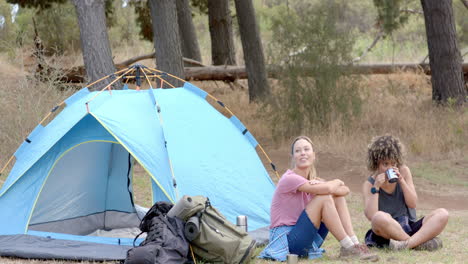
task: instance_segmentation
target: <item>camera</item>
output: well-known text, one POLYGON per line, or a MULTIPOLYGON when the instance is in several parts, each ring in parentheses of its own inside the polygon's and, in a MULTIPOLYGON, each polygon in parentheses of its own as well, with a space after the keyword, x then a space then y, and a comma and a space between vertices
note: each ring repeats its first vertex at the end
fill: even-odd
POLYGON ((394 168, 389 168, 391 169, 388 169, 385 173, 388 179, 389 184, 390 183, 393 183, 397 181, 398 180, 398 176, 394 170, 392 169, 394 168))

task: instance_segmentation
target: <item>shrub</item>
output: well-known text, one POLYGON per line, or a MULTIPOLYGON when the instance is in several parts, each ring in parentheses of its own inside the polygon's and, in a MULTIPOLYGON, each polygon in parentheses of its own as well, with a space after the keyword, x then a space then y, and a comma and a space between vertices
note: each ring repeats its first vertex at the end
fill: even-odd
POLYGON ((273 132, 276 137, 291 136, 314 129, 321 129, 329 127, 332 122, 338 120, 344 124, 351 122, 360 112, 361 102, 356 83, 356 77, 349 74, 345 66, 351 61, 351 54, 354 42, 352 35, 346 26, 337 22, 340 14, 335 2, 318 2, 314 5, 306 2, 300 4, 294 9, 283 6, 277 6, 278 10, 276 15, 272 16, 270 21, 273 40, 269 48, 271 64, 280 66, 279 84, 272 97, 264 108, 272 124, 273 132), (289 125, 283 126, 275 126, 279 123, 289 125))

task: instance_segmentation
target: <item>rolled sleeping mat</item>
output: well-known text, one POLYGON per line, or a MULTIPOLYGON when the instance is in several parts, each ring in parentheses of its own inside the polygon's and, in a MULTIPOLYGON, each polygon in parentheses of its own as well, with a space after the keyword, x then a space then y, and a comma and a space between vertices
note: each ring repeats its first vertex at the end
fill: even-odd
POLYGON ((186 223, 184 229, 184 234, 185 236, 188 241, 192 241, 199 235, 200 231, 200 225, 199 218, 198 216, 194 216, 190 218, 189 219, 186 223))
POLYGON ((179 199, 172 208, 168 211, 167 216, 172 217, 177 217, 184 220, 188 220, 186 219, 185 219, 188 212, 193 207, 192 202, 192 198, 186 195, 185 195, 180 199, 179 199))

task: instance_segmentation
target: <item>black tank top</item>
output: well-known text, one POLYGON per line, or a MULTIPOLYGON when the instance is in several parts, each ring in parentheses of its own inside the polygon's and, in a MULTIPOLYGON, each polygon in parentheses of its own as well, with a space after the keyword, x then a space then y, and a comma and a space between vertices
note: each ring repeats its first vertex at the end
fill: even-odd
MULTIPOLYGON (((408 216, 410 221, 415 222, 416 220, 416 212, 414 208, 408 208, 405 202, 404 195, 403 191, 398 183, 396 183, 396 187, 393 193, 389 194, 382 189, 380 189, 378 204, 378 210, 388 213, 395 219, 401 216, 408 216)), ((369 176, 368 181, 374 186, 375 179, 369 176)))

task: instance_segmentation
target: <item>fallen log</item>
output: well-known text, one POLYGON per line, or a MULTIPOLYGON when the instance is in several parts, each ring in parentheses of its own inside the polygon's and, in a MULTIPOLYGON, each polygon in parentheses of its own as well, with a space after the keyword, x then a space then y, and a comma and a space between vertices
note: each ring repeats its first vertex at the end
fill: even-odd
MULTIPOLYGON (((72 83, 82 83, 86 80, 84 79, 86 72, 84 66, 78 66, 70 69, 65 69, 63 77, 59 79, 63 82, 72 83)), ((150 53, 152 54, 147 54, 139 56, 134 57, 119 63, 115 65, 117 71, 125 68, 139 61, 147 59, 155 59, 155 53, 150 53)), ((205 65, 195 60, 183 57, 183 62, 187 65, 193 65, 201 67, 205 67, 205 65)), ((48 69, 51 70, 53 69, 48 69)))
MULTIPOLYGON (((244 66, 210 66, 206 67, 185 67, 185 80, 197 80, 201 81, 210 80, 221 80, 242 79, 246 79, 248 76, 244 66)), ((351 65, 347 66, 352 74, 389 74, 407 70, 414 71, 423 71, 426 75, 431 75, 429 64, 360 64, 358 65, 351 65)), ((283 69, 273 66, 267 66, 268 78, 278 78, 283 69)), ((463 63, 462 67, 465 77, 468 75, 468 63, 463 63)), ((312 66, 310 71, 307 70, 307 67, 301 67, 301 72, 312 72, 312 66)))
MULTIPOLYGON (((192 80, 205 81, 209 80, 230 81, 238 79, 245 79, 248 77, 245 66, 207 66, 205 67, 185 67, 185 80, 192 80)), ((431 75, 429 64, 361 64, 346 66, 354 74, 389 74, 404 71, 421 71, 428 75, 431 75)), ((85 71, 83 66, 79 66, 65 71, 62 81, 73 83, 79 83, 84 82, 85 71)), ((280 74, 282 71, 279 67, 269 66, 267 70, 269 78, 279 78, 280 74)), ((462 67, 466 81, 468 77, 468 63, 463 63, 462 67)), ((117 70, 127 67, 129 65, 117 64, 116 66, 117 70)), ((306 67, 302 67, 302 71, 306 73, 309 72, 306 67)))

